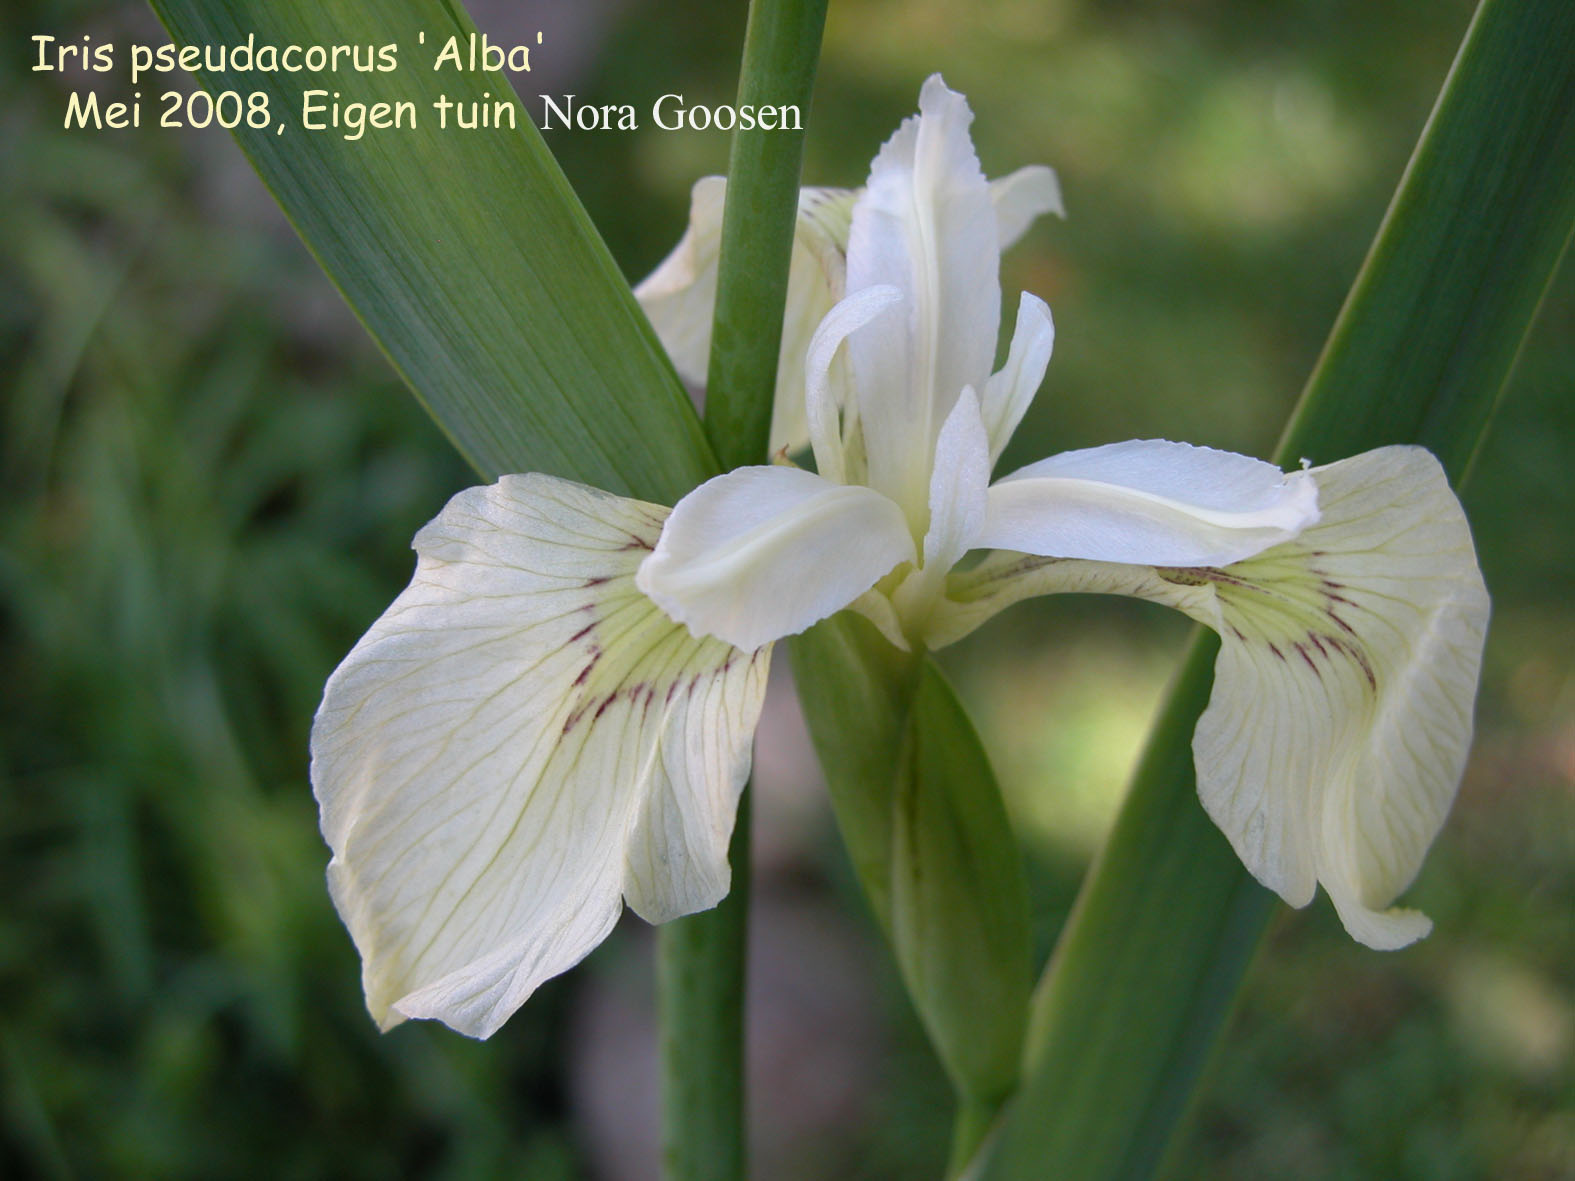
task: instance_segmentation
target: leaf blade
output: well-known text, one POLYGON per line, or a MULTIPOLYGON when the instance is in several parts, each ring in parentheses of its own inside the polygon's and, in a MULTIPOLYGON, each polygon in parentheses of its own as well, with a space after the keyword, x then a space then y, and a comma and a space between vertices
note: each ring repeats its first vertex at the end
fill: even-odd
POLYGON ((1021 858, 989 760, 966 712, 930 657, 900 653, 859 616, 843 612, 790 642, 801 702, 827 780, 838 825, 862 886, 893 947, 907 990, 957 1093, 961 1108, 955 1151, 965 1160, 1017 1082, 1020 1041, 1026 1019, 1031 948, 1027 888, 1021 858))
POLYGON ((932 660, 925 658, 919 668, 893 803, 892 924, 894 947, 932 1039, 965 1105, 993 1109, 1008 1097, 1017 1083, 1019 1049, 1026 1024, 1031 965, 1027 880, 1002 798, 981 742, 957 696, 932 660))
MULTIPOLYGON (((1285 466, 1305 455, 1324 461, 1387 443, 1419 442, 1437 453, 1456 484, 1465 476, 1544 293, 1575 229, 1575 56, 1549 49, 1575 43, 1575 10, 1554 0, 1487 0, 1480 6, 1401 185, 1276 455, 1285 466)), ((1111 836, 1089 876, 1034 1000, 1022 1090, 979 1174, 988 1181, 1153 1176, 1185 1114, 1277 899, 1249 878, 1197 802, 1189 742, 1211 685, 1215 638, 1199 636, 1174 684, 1111 836), (1120 945, 1125 932, 1142 937, 1146 955, 1131 955, 1120 945)))
POLYGON ((264 128, 236 127, 234 136, 302 237, 396 369, 469 461, 488 479, 506 472, 541 471, 668 504, 716 470, 692 406, 610 255, 503 75, 427 69, 441 41, 475 31, 461 8, 428 0, 371 9, 343 0, 303 6, 257 0, 152 0, 153 8, 178 44, 235 45, 253 34, 260 45, 398 45, 397 70, 341 76, 329 72, 214 74, 201 78, 207 89, 267 93, 271 123, 264 128), (413 103, 418 125, 346 140, 340 132, 302 130, 302 93, 311 89, 342 93, 342 101, 413 103), (463 102, 500 100, 515 113, 518 131, 439 129, 432 103, 442 96, 463 102))

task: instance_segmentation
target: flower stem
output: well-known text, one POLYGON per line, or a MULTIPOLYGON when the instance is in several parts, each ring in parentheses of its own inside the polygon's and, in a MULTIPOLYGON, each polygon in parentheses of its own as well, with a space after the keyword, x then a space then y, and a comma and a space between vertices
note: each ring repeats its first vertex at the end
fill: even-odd
POLYGON ((714 910, 669 923, 660 929, 657 965, 663 1094, 663 1171, 671 1181, 734 1181, 747 1175, 747 1144, 744 1123, 743 1019, 749 883, 750 799, 747 791, 740 802, 730 850, 733 878, 729 894, 714 910))
MULTIPOLYGON (((725 470, 766 459, 805 137, 801 130, 739 131, 733 138, 721 240, 717 298, 708 375, 705 430, 717 456, 725 470)), ((807 123, 827 0, 751 0, 737 103, 796 107, 807 123)))
MULTIPOLYGON (((717 909, 668 924, 659 933, 658 983, 663 1089, 663 1169, 667 1181, 737 1181, 747 1174, 747 1140, 744 1123, 744 1000, 750 850, 748 789, 740 803, 730 850, 731 893, 717 909)), ((718 291, 708 377, 705 431, 724 469, 766 460, 803 151, 803 130, 739 130, 733 138, 720 251, 718 291)), ((827 0, 751 0, 738 95, 738 105, 794 106, 808 115, 827 0)))

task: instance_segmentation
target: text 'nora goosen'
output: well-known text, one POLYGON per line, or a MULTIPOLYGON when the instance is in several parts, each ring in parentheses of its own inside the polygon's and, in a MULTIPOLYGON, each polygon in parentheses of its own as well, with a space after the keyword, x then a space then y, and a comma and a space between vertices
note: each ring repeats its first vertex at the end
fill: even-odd
MULTIPOLYGON (((801 113, 798 105, 718 105, 688 104, 682 94, 664 94, 650 108, 650 121, 661 130, 803 130, 801 113)), ((585 104, 571 94, 561 96, 539 95, 542 105, 541 130, 561 129, 626 131, 639 129, 642 125, 635 107, 630 104, 585 104)))

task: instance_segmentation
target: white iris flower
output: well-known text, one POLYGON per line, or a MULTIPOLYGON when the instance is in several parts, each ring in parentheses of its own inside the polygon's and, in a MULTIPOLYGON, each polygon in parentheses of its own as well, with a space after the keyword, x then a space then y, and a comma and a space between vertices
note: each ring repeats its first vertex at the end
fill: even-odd
MULTIPOLYGON (((852 211, 863 190, 807 187, 800 192, 787 289, 769 448, 772 455, 802 450, 810 442, 804 394, 805 357, 812 333, 847 290, 847 253, 852 211)), ((709 176, 697 181, 692 190, 688 229, 670 255, 634 291, 681 376, 694 387, 706 384, 726 185, 725 177, 709 176)), ((1033 164, 989 183, 999 250, 1004 251, 1021 238, 1033 221, 1047 212, 1065 216, 1058 180, 1051 168, 1033 164)))
MULTIPOLYGON (((830 264, 796 274, 798 307, 825 305, 811 337, 790 318, 784 375, 797 388, 816 472, 785 465, 740 468, 699 486, 671 511, 535 474, 461 492, 416 538, 415 578, 331 677, 312 733, 312 776, 331 850, 330 889, 362 955, 368 1006, 381 1025, 427 1016, 479 1037, 492 1033, 543 981, 576 963, 610 931, 625 902, 652 923, 713 906, 728 890, 726 851, 774 641, 851 606, 900 647, 942 647, 1026 596, 1066 591, 1131 594, 1174 606, 1221 634, 1214 692, 1193 740, 1201 800, 1255 877, 1296 907, 1322 883, 1354 938, 1379 949, 1403 946, 1428 932, 1425 916, 1386 907, 1410 883, 1447 812, 1464 765, 1488 605, 1465 519, 1436 460, 1419 448, 1391 447, 1290 475, 1253 458, 1173 442, 1134 441, 1060 454, 990 483, 991 470, 1037 388, 1052 350, 1049 309, 1024 293, 1005 365, 991 372, 1000 319, 999 252, 1037 214, 1059 206, 1053 175, 1038 168, 988 183, 969 140, 969 107, 936 77, 924 84, 919 109, 882 148, 861 193, 806 192, 796 248, 830 264), (841 203, 846 238, 814 213, 841 203), (958 569, 970 550, 994 551, 958 569)), ((640 290, 671 348, 702 358, 714 291, 715 215, 696 216, 682 246, 640 290)), ((779 413, 779 447, 797 436, 779 413)))

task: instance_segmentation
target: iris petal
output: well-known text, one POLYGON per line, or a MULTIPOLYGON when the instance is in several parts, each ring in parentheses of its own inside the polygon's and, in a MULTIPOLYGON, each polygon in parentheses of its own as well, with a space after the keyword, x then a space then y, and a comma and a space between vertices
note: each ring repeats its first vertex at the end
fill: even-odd
MULTIPOLYGON (((801 190, 790 265, 769 450, 796 453, 810 442, 803 398, 805 348, 822 317, 847 293, 846 262, 854 203, 864 190, 808 187, 801 190)), ((725 185, 723 177, 705 177, 693 186, 687 230, 676 247, 634 291, 681 375, 693 387, 705 385, 714 310, 725 185)), ((1013 245, 1038 217, 1049 212, 1064 216, 1059 184, 1053 169, 1034 164, 988 183, 987 198, 993 211, 999 252, 1013 245)), ((988 338, 993 348, 993 324, 988 338)), ((983 373, 968 379, 977 382, 983 373)))
POLYGON ((727 846, 763 694, 768 651, 749 656, 715 640, 696 640, 634 588, 634 571, 653 546, 667 510, 542 476, 511 477, 460 493, 416 538, 415 578, 334 672, 313 725, 311 774, 332 859, 328 871, 332 896, 360 951, 367 1005, 384 1029, 410 1017, 436 1018, 469 1035, 487 1037, 545 980, 577 963, 610 931, 624 900, 654 922, 713 906, 728 890, 727 846))
POLYGON ((849 338, 847 348, 868 450, 871 485, 897 500, 915 520, 925 516, 933 442, 963 387, 983 388, 993 362, 1000 312, 999 249, 992 197, 968 136, 972 115, 965 100, 934 76, 922 87, 919 116, 908 119, 883 147, 872 166, 868 185, 855 206, 848 252, 848 291, 889 284, 903 293, 903 314, 882 316, 849 338))
POLYGON ((1043 165, 1029 165, 990 182, 991 197, 996 216, 999 246, 1003 252, 1018 241, 1037 218, 1049 212, 1061 217, 1066 216, 1058 177, 1052 169, 1043 165))
POLYGON ((718 263, 726 182, 722 176, 707 176, 697 181, 692 188, 688 227, 676 247, 650 275, 635 287, 635 294, 681 377, 693 387, 705 385, 718 277, 718 263))
POLYGON ((654 553, 641 565, 636 584, 673 618, 688 625, 695 634, 715 636, 747 651, 803 629, 847 606, 898 564, 916 559, 914 543, 900 509, 888 499, 867 487, 840 485, 795 467, 739 468, 696 488, 673 510, 654 553))
POLYGON ((823 319, 811 339, 804 364, 806 379, 805 401, 808 434, 820 476, 837 483, 850 483, 846 452, 850 417, 856 414, 846 377, 842 351, 846 338, 900 301, 901 295, 894 287, 875 287, 862 289, 837 304, 823 319))
MULTIPOLYGON (((854 193, 850 190, 807 188, 801 190, 790 262, 770 440, 771 451, 797 450, 808 441, 803 395, 805 348, 818 323, 845 291, 845 252, 854 193)), ((726 183, 724 177, 704 177, 693 186, 688 227, 679 244, 634 291, 680 375, 693 387, 705 386, 718 278, 718 264, 726 183)))
POLYGON ((978 545, 1039 555, 1152 565, 1219 565, 1236 561, 1290 538, 1318 518, 1316 485, 1304 471, 1287 475, 1271 464, 1229 452, 1159 440, 1137 440, 1060 454, 1018 470, 990 488, 988 516, 978 545))
POLYGON ((1402 946, 1426 934, 1430 924, 1415 912, 1385 908, 1411 881, 1449 809, 1464 767, 1489 605, 1463 512, 1435 458, 1417 447, 1387 447, 1304 473, 1317 484, 1321 518, 1290 541, 1226 566, 1159 567, 1001 553, 952 578, 926 638, 933 647, 953 641, 1005 606, 1032 595, 1062 592, 1120 593, 1176 607, 1219 632, 1222 641, 1211 699, 1194 735, 1199 798, 1253 875, 1292 905, 1305 905, 1321 881, 1353 938, 1380 950, 1402 946))
POLYGON ((1006 362, 986 383, 980 395, 981 413, 989 437, 991 465, 997 461, 1038 390, 1053 349, 1054 326, 1048 305, 1025 291, 1021 296, 1013 335, 1006 362))
POLYGON ((1470 746, 1474 702, 1489 606, 1465 518, 1436 459, 1418 448, 1390 447, 1316 470, 1325 519, 1294 542, 1231 568, 1214 591, 1225 639, 1216 673, 1216 690, 1195 737, 1200 799, 1260 881, 1278 875, 1281 861, 1310 860, 1353 937, 1380 950, 1402 946, 1426 934, 1431 925, 1416 912, 1385 909, 1414 877, 1453 800, 1470 746))

